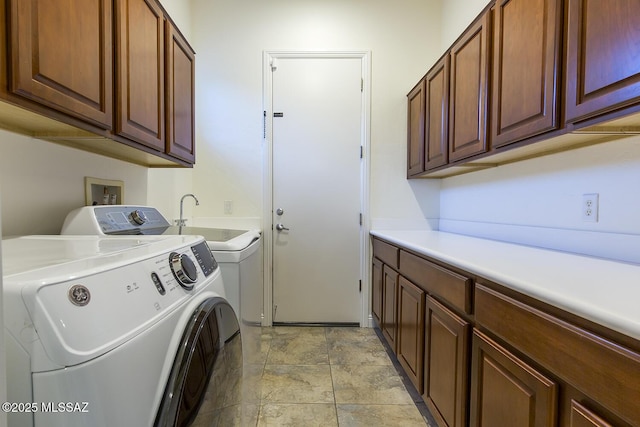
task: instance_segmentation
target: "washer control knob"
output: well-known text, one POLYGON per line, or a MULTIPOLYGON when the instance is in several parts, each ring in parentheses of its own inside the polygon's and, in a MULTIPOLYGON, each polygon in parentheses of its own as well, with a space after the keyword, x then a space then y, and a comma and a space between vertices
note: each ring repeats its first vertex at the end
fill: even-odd
POLYGON ((147 222, 147 218, 145 214, 140 210, 133 210, 135 211, 131 212, 131 217, 134 222, 139 225, 142 225, 147 222))
POLYGON ((169 259, 170 267, 174 276, 178 282, 185 290, 192 290, 197 279, 197 269, 195 264, 189 257, 184 254, 180 254, 176 252, 171 252, 169 259))

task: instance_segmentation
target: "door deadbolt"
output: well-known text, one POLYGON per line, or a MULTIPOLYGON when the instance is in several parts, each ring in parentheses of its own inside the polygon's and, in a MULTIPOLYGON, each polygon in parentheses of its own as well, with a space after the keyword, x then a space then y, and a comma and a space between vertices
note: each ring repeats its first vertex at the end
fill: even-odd
POLYGON ((276 214, 280 216, 281 215, 283 215, 284 211, 282 208, 278 208, 276 211, 276 214))

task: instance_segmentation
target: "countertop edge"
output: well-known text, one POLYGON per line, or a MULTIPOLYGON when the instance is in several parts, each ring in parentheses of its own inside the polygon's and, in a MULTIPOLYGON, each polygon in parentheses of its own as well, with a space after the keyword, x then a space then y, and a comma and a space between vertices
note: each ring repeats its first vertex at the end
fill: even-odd
POLYGON ((534 298, 640 341, 640 309, 635 308, 630 301, 640 301, 640 286, 634 287, 630 284, 633 277, 640 278, 640 266, 632 264, 539 248, 439 231, 415 230, 370 230, 372 235, 412 251, 441 261, 445 263, 534 298), (609 297, 615 293, 616 298, 609 297))

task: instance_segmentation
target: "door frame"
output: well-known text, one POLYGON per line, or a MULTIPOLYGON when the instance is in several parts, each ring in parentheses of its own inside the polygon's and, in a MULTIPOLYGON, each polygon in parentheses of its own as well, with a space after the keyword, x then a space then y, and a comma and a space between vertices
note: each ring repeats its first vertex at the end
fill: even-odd
POLYGON ((264 300, 262 326, 272 326, 273 322, 273 243, 274 239, 273 208, 273 143, 272 132, 273 128, 272 67, 276 67, 279 58, 322 59, 334 59, 355 58, 361 60, 362 96, 361 136, 362 156, 360 176, 360 203, 362 215, 362 224, 360 228, 360 275, 362 282, 360 297, 360 314, 359 319, 361 327, 373 327, 373 322, 370 312, 370 272, 369 263, 370 255, 369 232, 370 228, 369 213, 370 151, 370 78, 371 72, 370 51, 263 51, 263 119, 264 123, 263 144, 263 217, 262 224, 264 244, 264 300))

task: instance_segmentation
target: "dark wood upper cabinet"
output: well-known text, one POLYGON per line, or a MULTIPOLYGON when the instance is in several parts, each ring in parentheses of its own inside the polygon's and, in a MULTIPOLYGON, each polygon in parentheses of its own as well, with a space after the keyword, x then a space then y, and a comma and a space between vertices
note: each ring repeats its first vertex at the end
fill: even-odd
POLYGON ((195 81, 195 54, 191 48, 171 22, 166 20, 166 39, 167 43, 166 52, 166 79, 167 83, 166 90, 167 111, 166 144, 167 153, 191 163, 195 163, 195 152, 194 121, 195 113, 194 109, 195 81))
POLYGON ((425 171, 448 164, 448 125, 450 56, 447 54, 431 69, 425 78, 425 155, 425 171))
POLYGON ((561 27, 562 8, 560 0, 498 0, 495 6, 492 64, 492 90, 491 143, 493 148, 498 147, 558 128, 557 87, 558 81, 562 38, 561 27))
POLYGON ((54 2, 41 0, 10 1, 9 17, 11 56, 11 69, 10 90, 16 94, 61 112, 88 122, 102 129, 111 129, 113 124, 113 73, 112 0, 67 0, 54 2))
POLYGON ((451 59, 449 113, 449 161, 452 162, 488 151, 487 128, 487 117, 489 49, 489 39, 491 21, 489 13, 484 13, 477 21, 468 28, 462 36, 453 46, 450 53, 451 59))
POLYGON ((165 48, 164 37, 165 33, 164 14, 159 4, 152 0, 116 0, 116 43, 117 65, 116 76, 117 88, 116 133, 137 142, 164 152, 165 148, 165 48))
POLYGON ((408 142, 407 173, 408 177, 417 175, 423 172, 425 167, 424 161, 425 133, 425 83, 422 79, 412 90, 407 96, 408 98, 408 142))
POLYGON ((566 122, 577 122, 639 102, 640 98, 640 17, 637 0, 568 0, 567 15, 567 40, 565 96, 566 122))

